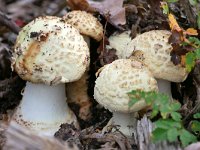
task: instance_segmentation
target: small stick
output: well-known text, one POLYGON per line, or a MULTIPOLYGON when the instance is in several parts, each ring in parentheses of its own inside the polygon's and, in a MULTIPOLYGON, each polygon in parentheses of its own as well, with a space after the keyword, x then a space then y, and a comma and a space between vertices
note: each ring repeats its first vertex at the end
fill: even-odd
POLYGON ((43 150, 47 149, 50 150, 78 150, 78 147, 75 145, 70 145, 70 143, 62 143, 57 140, 57 139, 44 136, 36 134, 16 124, 11 124, 5 132, 7 140, 5 145, 3 148, 3 150, 28 150, 26 149, 43 150))
POLYGON ((9 18, 8 17, 4 12, 0 11, 0 24, 4 25, 10 29, 12 31, 17 34, 19 34, 17 33, 21 30, 20 29, 16 24, 15 22, 14 22, 9 18))

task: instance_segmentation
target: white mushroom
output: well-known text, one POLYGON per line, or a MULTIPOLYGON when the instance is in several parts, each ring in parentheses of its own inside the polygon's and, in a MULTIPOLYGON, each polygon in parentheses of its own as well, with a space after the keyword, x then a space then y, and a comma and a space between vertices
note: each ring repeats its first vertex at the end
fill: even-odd
POLYGON ((36 131, 40 133, 52 136, 59 128, 60 124, 65 123, 73 123, 76 127, 78 124, 75 116, 66 103, 65 88, 64 83, 76 81, 83 75, 89 63, 89 48, 83 38, 79 33, 79 31, 70 25, 65 23, 61 18, 49 16, 37 18, 24 27, 19 34, 15 46, 13 57, 13 67, 21 78, 28 81, 24 91, 23 98, 13 117, 11 122, 14 121, 21 125, 36 131))
MULTIPOLYGON (((103 27, 101 23, 91 14, 84 11, 72 11, 68 13, 62 18, 64 19, 66 23, 70 24, 80 31, 79 32, 83 35, 83 36, 88 45, 89 48, 90 46, 90 37, 98 41, 100 41, 103 37, 103 27)), ((72 83, 68 83, 66 86, 66 91, 69 103, 75 103, 79 105, 80 107, 79 113, 79 117, 84 120, 86 120, 90 119, 91 115, 90 108, 92 104, 89 97, 87 93, 88 87, 88 81, 87 81, 89 77, 88 75, 89 65, 87 69, 87 70, 80 80, 77 81, 72 83)))
POLYGON ((157 80, 159 89, 160 92, 168 94, 171 98, 171 86, 169 81, 174 82, 181 82, 185 80, 188 74, 188 73, 185 68, 180 65, 174 65, 172 61, 171 62, 171 58, 170 54, 173 48, 168 42, 168 40, 171 34, 172 33, 166 30, 151 30, 153 31, 146 32, 137 36, 132 40, 130 42, 130 36, 128 39, 128 34, 123 33, 116 36, 112 35, 109 39, 110 44, 111 43, 115 43, 115 45, 111 44, 109 45, 112 47, 116 49, 119 58, 133 58, 141 61, 146 64, 157 80), (126 45, 123 49, 120 42, 119 42, 121 38, 123 38, 122 34, 127 36, 124 36, 124 37, 126 45))
POLYGON ((185 67, 181 66, 181 64, 176 65, 175 66, 171 60, 171 56, 170 54, 173 49, 172 45, 168 43, 169 38, 171 34, 172 33, 166 30, 151 30, 153 31, 146 32, 142 34, 137 36, 130 42, 129 43, 124 53, 124 58, 128 58, 133 57, 133 58, 141 61, 147 65, 149 69, 157 79, 159 90, 160 92, 168 94, 172 99, 171 92, 171 86, 170 81, 173 82, 183 82, 186 78, 188 74, 185 67))
POLYGON ((137 103, 136 103, 131 107, 129 107, 129 103, 130 99, 128 93, 133 90, 154 91, 158 91, 157 83, 153 76, 146 66, 139 62, 134 60, 126 59, 119 59, 109 64, 104 66, 100 72, 98 77, 95 83, 94 94, 94 98, 102 105, 106 108, 113 112, 113 118, 114 124, 121 125, 120 131, 124 133, 125 135, 130 136, 132 135, 133 131, 132 131, 135 124, 133 113, 145 108, 147 105, 143 99, 139 99, 137 103))
POLYGON ((131 36, 130 38, 131 31, 129 30, 127 31, 125 31, 121 33, 116 32, 108 38, 109 44, 110 45, 106 45, 107 50, 108 49, 112 49, 113 47, 116 51, 116 54, 120 60, 121 58, 122 60, 124 52, 127 47, 128 43, 131 42, 131 36))

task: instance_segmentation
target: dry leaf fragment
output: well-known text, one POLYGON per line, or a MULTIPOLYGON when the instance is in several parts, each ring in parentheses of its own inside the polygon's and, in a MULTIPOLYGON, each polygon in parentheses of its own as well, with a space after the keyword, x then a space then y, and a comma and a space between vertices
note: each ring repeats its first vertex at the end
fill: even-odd
POLYGON ((124 25, 126 23, 125 14, 125 8, 123 8, 123 0, 105 0, 99 1, 87 0, 91 7, 95 8, 98 12, 106 17, 108 17, 108 21, 112 24, 117 26, 122 25, 124 25), (109 17, 108 15, 109 13, 109 17))
POLYGON ((188 28, 185 32, 185 34, 190 35, 198 35, 197 30, 196 30, 193 28, 188 28))
POLYGON ((88 4, 87 0, 67 0, 67 5, 73 10, 83 10, 89 12, 95 12, 95 9, 90 7, 89 2, 88 4))
POLYGON ((123 8, 123 0, 104 0, 100 1, 86 0, 67 0, 67 5, 73 10, 82 10, 90 12, 94 12, 96 11, 103 15, 108 21, 110 23, 114 25, 115 26, 121 28, 118 26, 126 24, 125 12, 125 8, 123 8))
POLYGON ((178 24, 174 16, 174 14, 173 16, 170 12, 168 16, 169 22, 169 23, 171 30, 175 30, 179 32, 182 31, 182 30, 178 24))

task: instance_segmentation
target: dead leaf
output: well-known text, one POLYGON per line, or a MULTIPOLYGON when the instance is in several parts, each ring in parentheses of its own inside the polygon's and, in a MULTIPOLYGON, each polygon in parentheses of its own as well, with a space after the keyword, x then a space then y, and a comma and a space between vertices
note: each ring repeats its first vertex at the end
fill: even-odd
POLYGON ((87 0, 67 0, 67 5, 73 10, 83 10, 89 12, 94 12, 95 10, 95 9, 90 7, 89 2, 88 4, 87 0))
POLYGON ((188 28, 185 32, 185 34, 190 35, 198 35, 197 30, 193 28, 188 28))
POLYGON ((178 24, 174 16, 174 14, 173 16, 170 12, 168 16, 169 22, 169 23, 171 30, 175 30, 179 32, 182 31, 182 30, 178 24))
POLYGON ((69 7, 73 10, 83 10, 89 12, 94 12, 96 11, 103 15, 108 21, 110 23, 115 26, 121 28, 118 26, 122 25, 125 25, 126 23, 125 12, 125 8, 123 8, 123 0, 104 0, 100 1, 86 0, 67 0, 67 3, 69 7))
POLYGON ((88 0, 89 5, 97 10, 98 12, 106 17, 108 17, 108 21, 112 24, 116 26, 123 25, 126 23, 125 14, 125 8, 123 8, 123 0, 108 0, 96 1, 88 0))

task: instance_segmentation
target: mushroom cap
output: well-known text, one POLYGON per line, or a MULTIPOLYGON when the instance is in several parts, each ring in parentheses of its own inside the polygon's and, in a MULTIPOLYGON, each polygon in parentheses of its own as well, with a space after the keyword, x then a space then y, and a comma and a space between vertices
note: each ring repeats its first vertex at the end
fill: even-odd
POLYGON ((76 10, 78 11, 72 11, 66 14, 63 18, 66 22, 67 23, 72 25, 77 29, 78 29, 81 34, 91 37, 98 41, 100 41, 103 37, 103 27, 101 23, 91 14, 84 11, 80 11, 76 10))
POLYGON ((87 45, 79 31, 70 25, 64 22, 61 18, 50 16, 44 17, 39 17, 34 20, 25 26, 20 32, 17 38, 14 50, 13 57, 13 67, 22 79, 35 83, 45 83, 49 85, 53 85, 61 83, 71 82, 80 79, 86 70, 86 68, 89 64, 89 49, 87 45))
POLYGON ((135 59, 141 60, 142 61, 147 65, 149 69, 153 74, 155 78, 163 79, 166 80, 174 82, 181 82, 185 80, 188 74, 185 67, 181 66, 181 64, 175 66, 171 60, 171 58, 170 54, 173 49, 173 47, 168 42, 168 40, 171 34, 172 33, 166 30, 153 30, 139 35, 130 42, 129 43, 126 50, 125 50, 123 58, 127 58, 132 57, 135 59))
POLYGON ((144 65, 140 62, 135 60, 127 59, 119 59, 114 61, 110 64, 104 66, 100 72, 99 77, 97 78, 94 90, 94 97, 97 101, 99 103, 111 111, 117 111, 126 113, 135 112, 140 110, 146 107, 147 105, 144 100, 140 100, 131 107, 130 108, 128 104, 130 100, 127 92, 131 92, 133 90, 153 91, 157 91, 158 89, 157 83, 153 76, 146 66, 144 65))
POLYGON ((131 42, 131 36, 130 38, 131 31, 129 30, 127 31, 125 31, 121 33, 116 32, 108 38, 109 44, 110 45, 106 45, 107 49, 112 49, 113 47, 116 51, 116 55, 117 53, 118 58, 121 58, 119 59, 123 58, 123 55, 124 51, 126 48, 129 42, 131 42))

